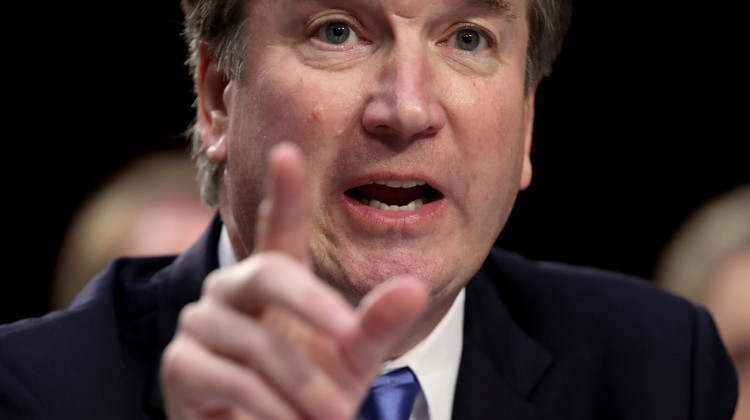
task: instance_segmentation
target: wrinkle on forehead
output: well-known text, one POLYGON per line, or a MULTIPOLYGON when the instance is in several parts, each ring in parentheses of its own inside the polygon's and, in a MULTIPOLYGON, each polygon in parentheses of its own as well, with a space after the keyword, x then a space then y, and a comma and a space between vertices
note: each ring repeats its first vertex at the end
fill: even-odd
MULTIPOLYGON (((520 3, 522 0, 459 0, 459 3, 462 3, 469 7, 481 9, 488 13, 498 15, 503 15, 510 19, 514 19, 518 17, 512 12, 516 3, 520 3)), ((375 0, 376 3, 388 3, 392 7, 398 4, 407 8, 395 14, 405 18, 411 18, 417 13, 409 8, 410 2, 398 2, 397 0, 387 1, 375 0)))

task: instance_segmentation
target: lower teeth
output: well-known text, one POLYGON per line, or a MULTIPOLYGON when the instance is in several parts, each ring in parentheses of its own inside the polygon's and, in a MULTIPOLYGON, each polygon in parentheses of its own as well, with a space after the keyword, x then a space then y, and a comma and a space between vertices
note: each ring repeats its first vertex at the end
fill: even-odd
POLYGON ((364 204, 374 208, 386 211, 414 211, 420 209, 423 205, 425 201, 421 198, 417 199, 403 206, 394 205, 390 205, 386 204, 374 199, 363 198, 361 201, 364 204))

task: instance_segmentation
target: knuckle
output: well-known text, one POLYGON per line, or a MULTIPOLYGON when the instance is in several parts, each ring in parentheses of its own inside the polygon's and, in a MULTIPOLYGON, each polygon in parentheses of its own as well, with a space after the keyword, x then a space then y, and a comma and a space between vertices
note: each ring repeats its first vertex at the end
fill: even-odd
POLYGON ((211 295, 216 293, 218 288, 218 284, 222 278, 221 269, 216 269, 210 273, 204 280, 202 287, 202 295, 211 295))
POLYGON ((279 252, 267 251, 249 257, 233 267, 215 270, 206 277, 202 286, 202 296, 216 296, 222 299, 233 299, 238 294, 250 293, 268 287, 269 282, 278 277, 279 273, 287 272, 293 262, 291 258, 279 252))
POLYGON ((161 358, 161 366, 160 373, 161 379, 165 384, 172 385, 178 385, 182 383, 182 380, 192 368, 192 362, 190 358, 190 343, 186 340, 180 337, 176 337, 165 349, 161 358))
POLYGON ((198 325, 202 322, 202 309, 200 301, 187 304, 180 312, 178 320, 178 328, 187 331, 192 331, 198 325))
POLYGON ((237 337, 240 348, 245 350, 246 363, 248 363, 252 366, 259 361, 265 360, 269 357, 273 357, 277 352, 268 335, 263 329, 257 328, 247 334, 237 337))
POLYGON ((224 386, 224 391, 230 396, 232 400, 238 401, 247 400, 253 400, 253 397, 257 395, 256 384, 252 381, 248 380, 245 376, 236 376, 231 378, 227 378, 227 381, 224 386))
POLYGON ((288 269, 293 262, 291 258, 282 253, 275 251, 268 251, 255 255, 255 274, 259 277, 269 277, 277 273, 288 269))
POLYGON ((278 400, 278 397, 261 381, 257 377, 250 375, 242 375, 229 379, 222 389, 228 400, 233 401, 246 408, 249 414, 253 414, 260 418, 268 420, 291 420, 299 418, 294 411, 287 407, 283 401, 278 400))
POLYGON ((304 394, 303 398, 307 399, 311 403, 307 410, 314 418, 324 420, 331 420, 336 419, 345 420, 353 418, 358 407, 351 397, 338 387, 331 387, 321 388, 320 383, 315 384, 309 383, 298 391, 304 394))
POLYGON ((221 316, 221 312, 219 306, 214 299, 204 297, 198 301, 187 304, 180 312, 178 318, 178 332, 200 342, 215 334, 217 331, 221 331, 226 328, 222 325, 221 316))

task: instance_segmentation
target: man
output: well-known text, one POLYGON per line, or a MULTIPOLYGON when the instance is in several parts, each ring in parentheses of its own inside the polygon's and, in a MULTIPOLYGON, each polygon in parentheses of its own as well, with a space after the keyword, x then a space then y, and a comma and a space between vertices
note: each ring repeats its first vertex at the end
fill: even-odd
POLYGON ((684 301, 615 274, 532 262, 491 248, 511 210, 516 196, 531 180, 530 148, 536 86, 549 69, 560 45, 570 6, 560 1, 488 0, 305 0, 185 1, 185 10, 198 98, 195 138, 206 200, 217 206, 219 215, 202 240, 179 258, 119 260, 93 282, 67 311, 8 326, 2 331, 0 389, 6 411, 21 418, 159 418, 166 411, 171 418, 278 418, 351 419, 369 407, 369 388, 380 372, 411 372, 408 386, 418 385, 404 411, 414 419, 473 419, 730 418, 736 394, 734 373, 708 314, 684 301))

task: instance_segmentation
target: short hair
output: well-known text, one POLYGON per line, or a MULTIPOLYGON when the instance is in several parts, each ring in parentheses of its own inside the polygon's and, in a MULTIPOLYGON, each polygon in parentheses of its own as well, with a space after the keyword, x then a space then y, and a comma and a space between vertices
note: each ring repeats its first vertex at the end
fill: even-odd
MULTIPOLYGON (((244 6, 248 0, 180 0, 185 18, 185 28, 183 33, 189 50, 188 64, 192 75, 195 77, 200 45, 204 44, 228 80, 238 80, 242 72, 247 44, 244 37, 246 25, 244 6)), ((551 73, 553 64, 562 49, 563 40, 570 24, 572 9, 572 0, 529 0, 527 14, 529 31, 527 53, 525 83, 524 88, 527 95, 547 76, 551 73)), ((218 200, 217 185, 223 173, 224 165, 208 159, 196 121, 188 131, 192 145, 192 155, 197 165, 202 197, 206 203, 216 206, 218 200)))

